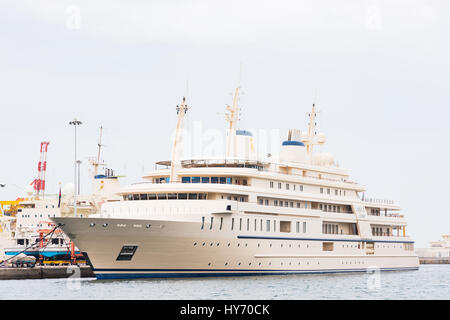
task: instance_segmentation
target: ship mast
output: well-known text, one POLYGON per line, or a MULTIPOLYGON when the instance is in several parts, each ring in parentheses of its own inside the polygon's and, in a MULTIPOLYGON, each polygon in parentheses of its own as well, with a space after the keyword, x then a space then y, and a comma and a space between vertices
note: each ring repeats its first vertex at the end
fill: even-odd
POLYGON ((311 155, 313 150, 314 140, 314 139, 316 135, 316 124, 315 120, 316 116, 315 104, 313 104, 311 113, 309 115, 310 118, 309 123, 308 132, 305 141, 306 149, 308 154, 311 155))
POLYGON ((179 169, 181 169, 180 157, 180 153, 181 135, 184 123, 184 119, 186 114, 189 107, 185 103, 186 99, 187 98, 183 97, 182 104, 176 106, 177 113, 178 117, 175 135, 172 152, 170 182, 179 182, 179 178, 178 173, 179 169))
POLYGON ((105 163, 100 163, 101 152, 102 142, 102 134, 103 128, 104 127, 100 126, 100 131, 98 143, 98 152, 97 159, 92 161, 92 165, 94 169, 94 177, 97 176, 98 172, 98 167, 101 165, 105 166, 105 163))
POLYGON ((234 94, 232 106, 227 105, 226 109, 228 112, 225 116, 226 121, 229 123, 228 134, 226 154, 226 157, 231 157, 232 154, 235 155, 234 149, 235 149, 236 134, 236 130, 238 119, 239 113, 238 115, 239 110, 238 106, 239 96, 239 87, 237 87, 234 94))

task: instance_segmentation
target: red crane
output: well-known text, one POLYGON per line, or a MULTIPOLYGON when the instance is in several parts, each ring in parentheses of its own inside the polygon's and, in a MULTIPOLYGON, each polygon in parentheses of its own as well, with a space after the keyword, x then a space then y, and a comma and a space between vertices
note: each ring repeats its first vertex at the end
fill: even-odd
POLYGON ((48 146, 50 142, 41 142, 40 153, 40 160, 38 163, 38 177, 30 184, 33 186, 37 199, 41 194, 43 198, 44 197, 45 187, 45 179, 47 164, 47 152, 48 146))

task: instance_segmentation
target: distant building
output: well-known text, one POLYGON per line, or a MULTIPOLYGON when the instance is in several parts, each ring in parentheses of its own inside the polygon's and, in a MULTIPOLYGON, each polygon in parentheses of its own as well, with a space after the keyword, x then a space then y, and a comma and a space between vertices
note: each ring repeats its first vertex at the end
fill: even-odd
POLYGON ((441 240, 437 241, 431 241, 430 244, 430 248, 418 248, 417 247, 416 252, 419 257, 430 257, 439 258, 450 257, 450 235, 443 235, 441 240))

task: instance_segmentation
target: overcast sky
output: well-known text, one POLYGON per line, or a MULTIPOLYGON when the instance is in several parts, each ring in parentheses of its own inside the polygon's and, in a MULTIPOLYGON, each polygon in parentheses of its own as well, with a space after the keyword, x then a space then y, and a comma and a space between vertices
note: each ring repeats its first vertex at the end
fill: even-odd
POLYGON ((450 22, 448 1, 276 1, 208 0, 186 1, 116 1, 112 0, 80 1, 0 0, 0 141, 1 145, 0 182, 8 184, 0 192, 0 200, 16 199, 36 176, 40 141, 49 140, 47 187, 49 193, 58 193, 58 183, 73 183, 73 128, 67 123, 75 117, 84 122, 79 131, 79 157, 82 161, 82 193, 91 191, 86 163, 87 157, 95 155, 99 126, 104 125, 104 154, 109 166, 125 176, 123 184, 139 181, 143 173, 154 169, 154 161, 169 159, 171 148, 170 138, 176 123, 175 105, 187 94, 189 106, 188 129, 201 122, 203 130, 225 130, 225 105, 232 103, 230 93, 240 83, 245 93, 241 99, 242 113, 240 127, 269 130, 279 128, 284 136, 289 128, 306 129, 308 112, 314 100, 321 111, 317 120, 320 131, 327 135, 327 144, 321 149, 332 154, 341 166, 348 169, 352 178, 367 187, 367 196, 392 199, 401 206, 409 224, 407 231, 421 248, 450 230, 450 213, 448 207, 450 184, 449 120, 450 22))

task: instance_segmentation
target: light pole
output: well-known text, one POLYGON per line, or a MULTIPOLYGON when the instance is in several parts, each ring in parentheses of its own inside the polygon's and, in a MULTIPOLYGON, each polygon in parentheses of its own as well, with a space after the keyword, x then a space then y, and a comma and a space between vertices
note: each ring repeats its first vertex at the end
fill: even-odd
POLYGON ((76 218, 77 214, 77 166, 77 126, 82 124, 83 123, 75 118, 74 120, 69 122, 69 125, 73 125, 75 129, 75 143, 74 148, 75 152, 74 159, 74 185, 75 183, 74 190, 74 215, 76 218))
POLYGON ((77 162, 76 162, 78 166, 78 183, 77 181, 78 189, 78 195, 80 195, 80 184, 81 186, 80 179, 80 167, 82 162, 81 160, 77 160, 77 162))

